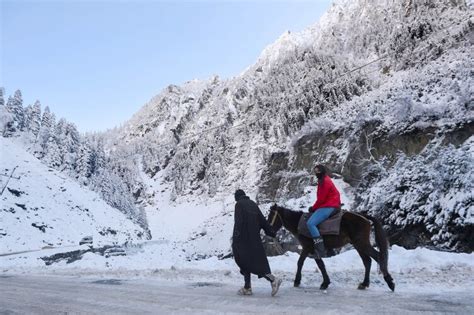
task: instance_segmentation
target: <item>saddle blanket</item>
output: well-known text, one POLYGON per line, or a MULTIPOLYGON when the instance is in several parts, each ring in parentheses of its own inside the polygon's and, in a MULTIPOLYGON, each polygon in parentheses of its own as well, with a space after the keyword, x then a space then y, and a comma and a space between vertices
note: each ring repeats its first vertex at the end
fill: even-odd
MULTIPOLYGON (((336 209, 334 213, 327 219, 317 226, 321 235, 339 235, 340 231, 340 226, 342 218, 345 211, 340 209, 336 209)), ((306 223, 309 218, 313 213, 303 213, 299 221, 298 226, 298 233, 305 236, 310 238, 312 237, 310 233, 306 223)))

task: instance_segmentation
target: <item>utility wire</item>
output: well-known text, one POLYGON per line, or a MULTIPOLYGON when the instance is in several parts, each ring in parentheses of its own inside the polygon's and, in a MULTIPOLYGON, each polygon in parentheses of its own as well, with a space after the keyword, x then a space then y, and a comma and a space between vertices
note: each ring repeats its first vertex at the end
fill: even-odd
MULTIPOLYGON (((322 88, 326 87, 340 79, 351 74, 379 61, 388 58, 390 53, 386 53, 381 56, 369 62, 362 65, 349 70, 337 76, 333 79, 323 85, 322 88)), ((159 148, 177 144, 185 142, 197 136, 203 135, 212 131, 220 128, 226 126, 226 123, 225 123, 201 131, 184 137, 180 138, 178 143, 172 141, 154 146, 154 148, 159 148)), ((469 17, 460 21, 456 21, 441 29, 434 33, 430 33, 429 37, 433 37, 438 34, 450 28, 455 25, 463 23, 471 19, 473 17, 469 15, 469 17)), ((232 126, 228 127, 226 131, 239 128, 243 126, 247 126, 257 122, 260 119, 256 118, 258 119, 251 121, 244 121, 239 124, 232 126)), ((419 52, 429 47, 433 43, 428 43, 428 45, 421 47, 416 47, 413 51, 419 52)), ((422 40, 425 41, 429 40, 431 38, 426 38, 422 40)), ((410 42, 407 40, 402 43, 404 44, 410 42)), ((372 73, 379 69, 374 70, 368 73, 372 73)))
POLYGON ((19 166, 15 166, 11 172, 11 174, 10 175, 6 175, 8 178, 6 182, 6 183, 2 189, 0 193, 0 195, 3 195, 3 193, 7 187, 9 182, 11 178, 20 180, 20 177, 13 177, 13 175, 15 171, 18 167, 19 166))

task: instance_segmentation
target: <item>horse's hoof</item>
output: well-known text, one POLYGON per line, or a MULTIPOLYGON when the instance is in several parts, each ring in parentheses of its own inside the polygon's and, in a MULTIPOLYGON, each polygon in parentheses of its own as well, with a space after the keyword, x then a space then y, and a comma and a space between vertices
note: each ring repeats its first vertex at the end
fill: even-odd
POLYGON ((327 282, 323 282, 320 287, 320 290, 326 290, 328 287, 330 283, 331 282, 325 283, 327 282))
POLYGON ((300 283, 298 282, 294 282, 294 287, 299 287, 300 285, 300 283))
POLYGON ((392 291, 392 293, 395 289, 395 285, 393 281, 393 278, 389 275, 388 275, 384 277, 384 279, 389 287, 392 291))
POLYGON ((393 293, 395 289, 395 284, 392 282, 388 284, 390 289, 392 290, 393 293))
POLYGON ((364 290, 368 288, 369 286, 370 285, 366 285, 362 283, 360 283, 358 287, 359 290, 364 290))

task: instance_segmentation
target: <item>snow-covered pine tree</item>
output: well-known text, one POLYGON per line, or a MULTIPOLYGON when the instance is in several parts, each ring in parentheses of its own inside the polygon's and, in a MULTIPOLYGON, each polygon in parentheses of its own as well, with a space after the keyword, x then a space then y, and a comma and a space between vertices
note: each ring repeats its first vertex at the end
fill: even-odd
POLYGON ((67 122, 64 118, 60 118, 56 124, 53 129, 54 131, 54 139, 56 140, 56 144, 58 145, 60 161, 60 169, 58 170, 63 171, 65 168, 64 163, 64 159, 66 151, 64 147, 65 140, 66 134, 66 126, 67 122))
POLYGON ((89 141, 86 139, 82 141, 78 154, 78 157, 76 165, 76 171, 78 180, 83 184, 87 184, 88 180, 93 173, 94 169, 94 164, 92 152, 91 147, 89 141))
POLYGON ((41 127, 50 128, 54 125, 54 124, 55 118, 54 120, 52 115, 53 115, 50 110, 49 106, 46 106, 42 116, 41 123, 41 127))
POLYGON ((28 119, 29 123, 29 131, 31 131, 35 137, 37 137, 39 133, 41 124, 41 105, 39 101, 37 100, 32 107, 31 111, 30 116, 28 119))
POLYGON ((17 129, 17 124, 15 120, 15 115, 12 109, 13 103, 13 97, 9 96, 5 107, 5 111, 8 115, 7 116, 11 119, 6 119, 9 121, 5 123, 3 132, 3 136, 6 137, 10 137, 14 134, 17 129))
POLYGON ((4 92, 4 88, 2 87, 0 87, 0 106, 5 106, 4 92))
POLYGON ((74 170, 77 157, 76 153, 78 149, 79 145, 79 135, 74 125, 69 123, 62 117, 55 126, 54 129, 54 136, 59 149, 60 161, 61 161, 59 171, 65 171, 72 176, 74 170))
POLYGON ((59 144, 61 152, 63 163, 63 170, 65 170, 72 175, 74 171, 77 158, 77 152, 79 148, 80 144, 80 136, 78 131, 74 124, 67 122, 64 126, 64 133, 59 144))
POLYGON ((45 155, 46 145, 50 136, 52 133, 52 128, 55 124, 55 116, 50 111, 49 107, 46 106, 41 119, 41 124, 36 143, 35 154, 38 158, 42 158, 45 155))
POLYGON ((15 92, 13 97, 10 96, 7 102, 7 107, 9 111, 13 114, 14 123, 12 127, 12 132, 19 131, 23 131, 25 128, 25 114, 23 106, 23 102, 22 95, 20 90, 15 91, 15 92))
POLYGON ((142 214, 141 210, 135 206, 133 198, 125 184, 119 176, 107 169, 102 168, 91 177, 90 186, 94 191, 98 192, 107 203, 124 213, 131 219, 136 222, 142 222, 143 218, 139 218, 142 214))
POLYGON ((9 112, 7 107, 5 105, 4 95, 4 91, 3 87, 0 87, 0 133, 3 137, 7 137, 10 133, 11 125, 13 125, 13 115, 9 112))
POLYGON ((91 156, 92 166, 92 173, 96 173, 97 172, 101 169, 107 167, 106 162, 106 155, 105 153, 103 144, 101 140, 99 139, 98 141, 92 144, 91 156))
POLYGON ((24 107, 24 130, 29 131, 30 123, 30 118, 32 114, 33 105, 26 105, 28 106, 24 107))
POLYGON ((44 150, 43 160, 45 164, 53 168, 59 168, 62 164, 61 154, 60 149, 57 143, 57 141, 53 134, 50 134, 48 139, 47 140, 44 150))

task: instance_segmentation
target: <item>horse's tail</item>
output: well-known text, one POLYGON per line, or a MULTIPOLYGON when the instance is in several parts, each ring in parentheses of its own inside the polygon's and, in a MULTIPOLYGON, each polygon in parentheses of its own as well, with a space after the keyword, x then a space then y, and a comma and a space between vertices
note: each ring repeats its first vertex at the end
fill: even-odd
POLYGON ((364 217, 372 221, 373 223, 375 234, 375 238, 376 244, 379 249, 379 261, 380 267, 382 271, 388 271, 388 249, 389 243, 385 232, 380 221, 374 217, 367 214, 363 214, 364 217))

